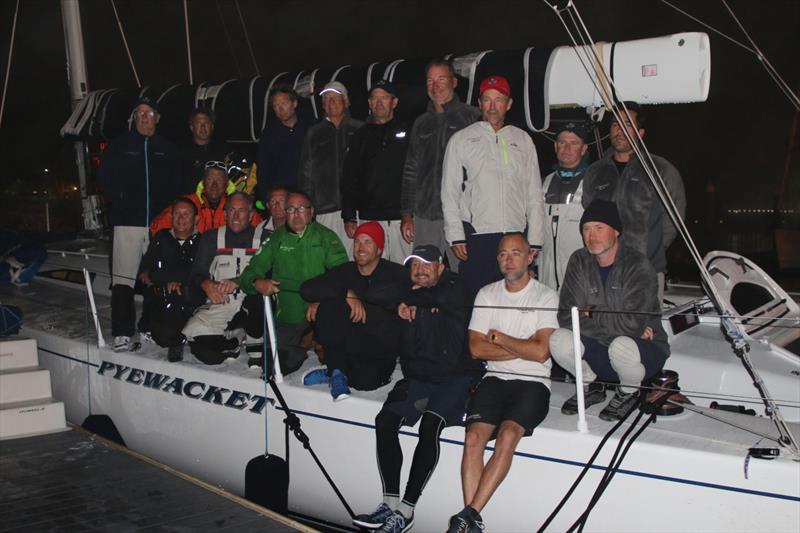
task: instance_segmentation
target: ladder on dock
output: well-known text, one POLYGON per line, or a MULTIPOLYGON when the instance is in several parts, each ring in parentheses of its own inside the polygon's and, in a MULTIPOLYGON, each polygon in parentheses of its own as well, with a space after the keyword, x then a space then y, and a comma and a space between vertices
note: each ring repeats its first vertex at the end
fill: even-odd
POLYGON ((0 340, 0 440, 34 436, 68 430, 66 425, 64 404, 52 397, 51 379, 49 370, 42 369, 39 365, 37 343, 35 339, 12 337, 0 340))

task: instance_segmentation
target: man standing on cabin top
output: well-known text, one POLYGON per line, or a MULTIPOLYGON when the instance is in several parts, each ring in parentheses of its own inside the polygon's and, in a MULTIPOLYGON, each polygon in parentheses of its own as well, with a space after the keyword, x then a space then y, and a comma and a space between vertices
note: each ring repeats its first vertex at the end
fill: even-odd
POLYGON ((445 251, 452 271, 458 273, 458 259, 447 246, 443 228, 441 200, 442 169, 445 150, 450 137, 456 132, 478 120, 481 115, 479 110, 462 102, 455 92, 458 82, 452 62, 436 58, 426 65, 426 87, 430 101, 426 112, 415 120, 411 132, 407 156, 404 164, 401 193, 402 235, 406 242, 415 244, 432 244, 445 251))
POLYGON ((308 131, 301 151, 297 187, 308 194, 315 208, 317 222, 333 230, 344 244, 348 239, 342 218, 341 177, 346 155, 356 131, 363 125, 362 121, 350 117, 349 112, 350 103, 347 89, 341 82, 333 81, 326 84, 320 93, 325 114, 325 119, 311 127, 308 131))
POLYGON ((584 126, 571 122, 561 126, 558 130, 554 144, 557 161, 554 171, 545 178, 543 185, 545 208, 544 240, 542 250, 538 258, 538 280, 558 292, 563 281, 567 262, 572 252, 584 246, 580 234, 579 221, 584 209, 581 202, 583 189, 582 178, 588 166, 588 147, 586 143, 588 132, 584 126))
MULTIPOLYGON (((197 230, 199 234, 225 225, 225 204, 228 196, 226 190, 228 183, 228 177, 225 163, 221 161, 207 161, 205 165, 202 181, 202 191, 195 192, 184 196, 195 205, 198 215, 197 230)), ((153 236, 162 229, 168 229, 172 227, 172 208, 168 207, 157 216, 150 225, 150 232, 153 236)), ((250 224, 255 227, 262 222, 262 217, 254 210, 251 216, 250 224)))
POLYGON ((307 318, 309 304, 300 296, 300 287, 303 282, 346 262, 347 254, 338 236, 331 230, 314 220, 314 209, 308 196, 301 192, 293 192, 288 195, 286 208, 287 222, 276 230, 264 244, 239 278, 239 285, 246 294, 267 296, 276 295, 276 322, 280 364, 285 375, 297 370, 307 357, 306 350, 297 345, 310 328, 307 318))
POLYGON ((439 453, 439 438, 444 427, 462 424, 469 390, 482 373, 482 364, 471 357, 466 339, 466 328, 470 314, 470 304, 467 293, 457 274, 447 271, 438 248, 432 245, 418 245, 406 260, 411 272, 402 283, 373 284, 367 292, 367 301, 395 309, 403 321, 401 363, 404 378, 396 383, 375 419, 376 443, 379 472, 383 486, 383 501, 372 513, 355 516, 354 525, 389 533, 408 531, 413 525, 415 507, 427 482, 435 469, 439 453), (419 436, 402 499, 400 495, 400 482, 403 459, 399 438, 402 426, 414 426, 419 419, 419 436))
POLYGON ((175 362, 182 360, 184 338, 181 331, 196 307, 203 303, 190 286, 190 277, 193 261, 198 249, 200 237, 196 230, 197 218, 197 209, 194 203, 184 197, 176 199, 171 208, 172 221, 170 229, 161 229, 151 240, 139 268, 139 280, 145 285, 142 317, 139 323, 139 330, 142 338, 148 338, 160 346, 168 348, 168 361, 175 362))
MULTIPOLYGON (((225 208, 225 226, 209 231, 202 235, 191 273, 191 288, 206 297, 206 303, 198 308, 182 330, 189 343, 191 353, 199 360, 208 365, 220 364, 228 357, 238 358, 242 339, 231 322, 243 306, 246 299, 236 281, 250 261, 266 236, 262 225, 254 227, 249 224, 253 210, 253 198, 246 193, 237 192, 229 196, 225 208)), ((245 328, 245 333, 252 338, 248 342, 260 351, 262 346, 256 342, 263 329, 260 322, 245 328)), ((257 310, 262 305, 261 298, 253 298, 249 305, 257 310)), ((262 358, 256 357, 251 363, 257 364, 262 358)))
POLYGON ((148 245, 148 227, 153 217, 164 209, 179 194, 180 182, 180 165, 176 149, 172 143, 155 132, 160 118, 157 101, 150 97, 142 97, 137 102, 132 113, 134 124, 133 130, 110 143, 104 154, 98 176, 98 181, 105 195, 108 206, 110 223, 113 227, 112 276, 112 300, 111 304, 113 345, 114 351, 124 351, 138 348, 131 339, 135 332, 136 312, 134 302, 134 287, 141 258, 148 245))
MULTIPOLYGON (((612 118, 609 134, 612 150, 603 158, 592 164, 585 172, 582 203, 585 208, 595 199, 609 200, 616 203, 625 232, 626 244, 643 254, 648 258, 658 274, 658 302, 662 302, 666 268, 666 250, 677 235, 677 230, 668 216, 658 195, 633 148, 625 136, 625 130, 636 143, 637 133, 643 139, 645 135, 644 120, 640 106, 634 102, 625 102, 629 118, 622 109, 622 125, 612 118)), ((676 168, 663 157, 652 155, 653 160, 676 207, 681 220, 685 217, 686 199, 682 178, 676 168)))
POLYGON ((269 191, 278 186, 296 188, 300 153, 308 129, 313 125, 312 121, 297 115, 298 95, 289 85, 278 85, 271 89, 269 99, 273 115, 268 118, 267 125, 263 131, 258 144, 257 161, 257 172, 258 180, 255 193, 256 199, 266 205, 269 191))
POLYGON ((508 473, 516 447, 523 436, 529 436, 548 414, 550 393, 549 380, 552 364, 549 351, 549 338, 557 326, 558 294, 533 278, 529 270, 534 254, 527 239, 519 232, 502 236, 497 251, 497 263, 504 279, 483 287, 477 296, 469 327, 469 345, 472 356, 487 361, 487 373, 472 396, 467 409, 465 444, 462 459, 462 486, 465 508, 450 519, 448 533, 464 532, 477 533, 484 529, 480 513, 508 473), (496 438, 495 448, 490 459, 484 464, 485 447, 489 441, 496 438))
POLYGON ((401 264, 410 251, 410 246, 401 235, 400 197, 403 168, 408 146, 408 129, 405 123, 397 118, 394 111, 399 102, 394 84, 386 80, 380 80, 370 90, 368 101, 370 112, 369 122, 356 132, 350 151, 347 156, 342 181, 343 209, 342 213, 348 236, 352 237, 359 222, 373 220, 380 224, 386 236, 384 255, 388 260, 401 264))
POLYGON ((505 123, 506 114, 512 104, 509 82, 501 76, 489 76, 480 83, 480 102, 482 120, 454 134, 447 146, 444 161, 441 194, 445 236, 456 256, 461 260, 460 271, 465 283, 473 296, 484 286, 502 277, 497 267, 496 256, 497 246, 504 233, 526 231, 535 258, 543 243, 544 204, 536 149, 529 135, 521 129, 505 123))
MULTIPOLYGON (((580 328, 583 357, 584 398, 586 407, 603 402, 606 396, 604 384, 593 381, 620 382, 615 395, 599 415, 603 420, 619 420, 634 408, 639 399, 638 388, 645 381, 661 370, 670 352, 666 334, 661 324, 661 309, 657 298, 655 270, 645 256, 629 245, 627 239, 620 239, 624 225, 613 202, 594 200, 586 209, 580 221, 585 247, 574 252, 569 261, 560 295, 561 303, 558 317, 561 328, 550 337, 550 348, 555 361, 574 376, 575 370, 572 328, 570 310, 574 305, 580 309, 580 328)), ((563 403, 562 414, 577 413, 577 394, 563 403)))
POLYGON ((231 147, 225 142, 217 142, 213 137, 215 124, 213 112, 204 108, 195 108, 189 116, 189 128, 191 132, 191 140, 180 147, 179 155, 183 166, 183 179, 181 192, 187 194, 195 192, 199 182, 203 177, 207 161, 224 161, 226 157, 231 151, 231 147))
POLYGON ((313 322, 316 338, 324 350, 326 367, 309 370, 302 378, 305 386, 327 384, 335 402, 349 397, 349 386, 359 390, 373 390, 389 382, 399 353, 400 325, 395 309, 388 310, 365 300, 366 293, 373 284, 407 279, 407 270, 400 265, 381 258, 385 243, 385 236, 381 225, 373 220, 360 225, 356 230, 352 242, 354 261, 345 263, 302 283, 299 292, 305 301, 310 302, 306 316, 309 322, 313 322))

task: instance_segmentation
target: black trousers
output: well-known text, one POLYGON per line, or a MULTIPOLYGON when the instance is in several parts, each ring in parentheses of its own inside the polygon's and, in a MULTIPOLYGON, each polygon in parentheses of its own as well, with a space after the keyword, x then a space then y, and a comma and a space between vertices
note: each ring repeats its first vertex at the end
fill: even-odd
POLYGON ((502 279, 497 260, 497 248, 504 233, 475 234, 471 224, 464 223, 465 228, 468 259, 460 263, 459 272, 470 295, 472 301, 483 286, 502 279))
POLYGON ((184 339, 181 331, 193 312, 193 307, 184 297, 174 293, 170 294, 163 294, 162 289, 145 288, 143 296, 143 310, 138 326, 139 332, 150 332, 153 338, 159 346, 167 347, 180 345, 184 339))
POLYGON ((386 313, 381 309, 367 305, 367 323, 353 323, 349 317, 351 310, 344 298, 321 302, 318 308, 314 327, 317 340, 325 349, 325 359, 329 373, 336 369, 341 370, 348 378, 349 386, 358 390, 373 390, 389 382, 395 366, 400 343, 399 335, 376 329, 370 322, 370 313, 386 313))

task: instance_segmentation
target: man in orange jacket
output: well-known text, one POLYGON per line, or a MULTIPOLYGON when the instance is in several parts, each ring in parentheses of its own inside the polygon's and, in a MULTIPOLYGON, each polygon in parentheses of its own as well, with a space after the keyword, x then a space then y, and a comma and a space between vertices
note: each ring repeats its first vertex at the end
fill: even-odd
MULTIPOLYGON (((228 193, 227 189, 228 181, 227 168, 225 163, 220 161, 209 161, 205 165, 201 187, 193 194, 186 195, 197 207, 198 215, 197 232, 202 233, 225 225, 224 208, 228 193)), ((157 216, 150 225, 150 232, 152 236, 162 229, 168 229, 172 227, 171 209, 168 207, 157 216)), ((261 223, 264 219, 254 210, 250 222, 253 227, 261 223)))

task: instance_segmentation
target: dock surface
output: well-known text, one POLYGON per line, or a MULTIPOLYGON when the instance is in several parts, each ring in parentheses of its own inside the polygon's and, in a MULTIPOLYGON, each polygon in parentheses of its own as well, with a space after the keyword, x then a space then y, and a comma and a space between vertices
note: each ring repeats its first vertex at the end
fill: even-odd
POLYGON ((122 532, 257 531, 271 533, 314 530, 235 497, 226 495, 168 471, 128 453, 122 448, 77 429, 35 437, 0 441, 0 531, 53 531, 64 532, 105 531, 122 532))

